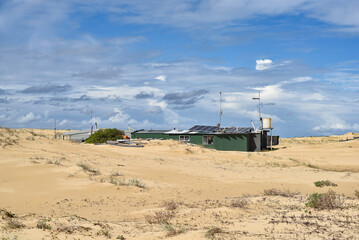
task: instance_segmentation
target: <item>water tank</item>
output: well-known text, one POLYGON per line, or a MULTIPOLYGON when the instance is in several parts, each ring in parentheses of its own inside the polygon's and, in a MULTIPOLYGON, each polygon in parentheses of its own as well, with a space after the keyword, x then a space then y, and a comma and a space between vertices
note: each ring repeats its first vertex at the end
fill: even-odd
POLYGON ((271 127, 271 118, 263 118, 263 128, 266 129, 270 129, 271 127))

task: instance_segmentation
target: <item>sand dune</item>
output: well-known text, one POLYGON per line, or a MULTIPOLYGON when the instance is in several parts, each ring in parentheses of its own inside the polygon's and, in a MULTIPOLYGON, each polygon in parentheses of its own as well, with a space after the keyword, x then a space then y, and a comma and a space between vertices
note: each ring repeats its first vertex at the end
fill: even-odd
POLYGON ((81 144, 52 139, 53 132, 49 130, 0 128, 0 218, 1 238, 6 239, 77 239, 211 239, 359 239, 359 201, 354 191, 359 189, 359 138, 359 134, 350 133, 340 136, 283 139, 274 151, 260 152, 226 152, 211 150, 174 141, 150 141, 142 148, 123 148, 114 146, 81 144), (331 189, 341 195, 342 208, 330 210, 318 210, 304 206, 310 193, 324 193, 331 189), (329 180, 338 186, 318 188, 313 183, 322 180, 329 180))

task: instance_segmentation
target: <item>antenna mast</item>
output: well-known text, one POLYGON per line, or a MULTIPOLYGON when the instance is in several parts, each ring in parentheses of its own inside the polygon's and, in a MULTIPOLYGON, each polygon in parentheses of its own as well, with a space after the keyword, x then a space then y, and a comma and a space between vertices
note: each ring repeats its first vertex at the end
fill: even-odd
POLYGON ((221 91, 219 92, 220 96, 220 113, 219 124, 219 128, 221 126, 222 112, 223 114, 222 107, 222 92, 221 91))
POLYGON ((259 110, 259 129, 262 130, 261 115, 261 113, 260 104, 261 106, 260 101, 260 91, 257 93, 259 94, 257 99, 256 97, 252 98, 252 100, 258 100, 259 102, 259 106, 258 104, 259 110))

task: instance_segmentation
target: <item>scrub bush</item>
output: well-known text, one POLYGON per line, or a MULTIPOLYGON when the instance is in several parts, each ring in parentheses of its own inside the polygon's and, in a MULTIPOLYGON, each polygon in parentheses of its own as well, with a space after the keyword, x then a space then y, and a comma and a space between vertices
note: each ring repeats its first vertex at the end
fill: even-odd
POLYGON ((100 129, 92 134, 90 137, 85 140, 85 143, 105 143, 108 141, 115 141, 118 139, 123 139, 124 132, 115 128, 111 129, 100 129))

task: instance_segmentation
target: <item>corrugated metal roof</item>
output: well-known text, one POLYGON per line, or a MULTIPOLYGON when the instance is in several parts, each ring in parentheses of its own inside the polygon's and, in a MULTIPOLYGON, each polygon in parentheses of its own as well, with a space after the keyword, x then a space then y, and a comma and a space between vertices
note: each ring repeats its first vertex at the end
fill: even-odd
POLYGON ((172 130, 138 130, 140 131, 135 131, 135 133, 165 133, 170 131, 172 130))
POLYGON ((189 133, 189 130, 172 130, 164 133, 168 134, 185 134, 189 133))

